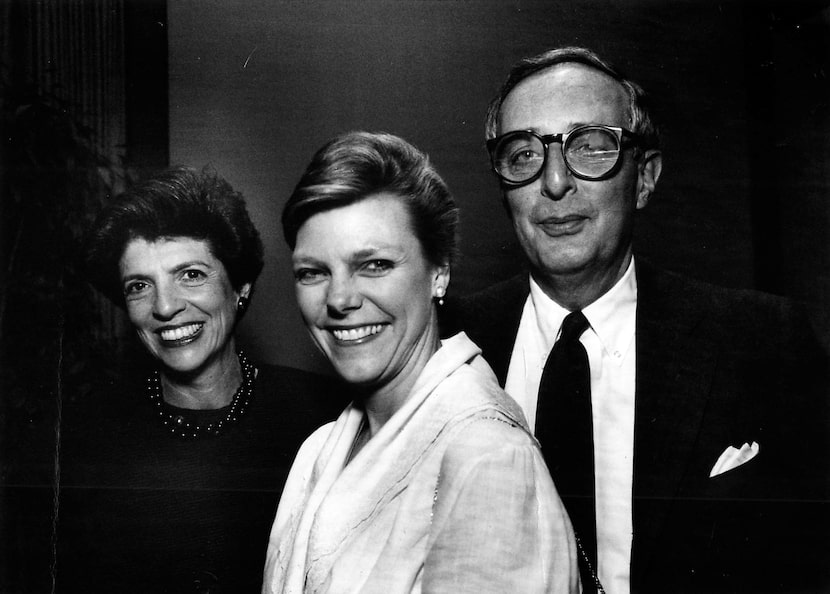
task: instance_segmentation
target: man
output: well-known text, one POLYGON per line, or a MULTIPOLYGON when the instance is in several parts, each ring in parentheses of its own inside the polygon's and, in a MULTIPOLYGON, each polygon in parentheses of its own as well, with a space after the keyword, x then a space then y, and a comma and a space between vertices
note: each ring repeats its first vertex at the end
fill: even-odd
POLYGON ((826 360, 806 321, 784 300, 752 292, 721 289, 655 269, 631 253, 634 213, 648 204, 660 176, 662 157, 642 90, 593 53, 581 48, 561 48, 518 63, 490 107, 487 120, 488 147, 512 225, 525 254, 530 272, 448 306, 447 319, 455 318, 480 347, 506 389, 524 408, 572 519, 579 543, 582 580, 586 591, 595 591, 598 581, 606 592, 781 592, 824 591, 828 563, 826 483, 828 451, 825 439, 826 360))

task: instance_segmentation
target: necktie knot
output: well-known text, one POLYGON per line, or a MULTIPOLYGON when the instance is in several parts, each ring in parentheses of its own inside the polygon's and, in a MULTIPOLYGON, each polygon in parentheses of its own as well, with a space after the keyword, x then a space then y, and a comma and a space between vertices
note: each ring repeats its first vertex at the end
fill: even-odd
POLYGON ((582 311, 576 311, 568 314, 563 321, 560 341, 571 342, 578 340, 582 333, 590 326, 582 311))

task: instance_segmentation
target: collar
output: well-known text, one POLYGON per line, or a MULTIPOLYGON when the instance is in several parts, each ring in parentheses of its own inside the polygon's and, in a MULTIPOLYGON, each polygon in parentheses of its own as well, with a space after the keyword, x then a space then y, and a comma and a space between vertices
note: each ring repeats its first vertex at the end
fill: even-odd
MULTIPOLYGON (((623 275, 612 288, 595 301, 582 310, 592 329, 598 338, 606 354, 614 361, 621 361, 633 343, 636 321, 637 284, 636 278, 634 256, 623 275)), ((549 352, 558 336, 565 316, 570 312, 548 297, 531 275, 529 297, 536 312, 536 321, 540 335, 544 342, 544 352, 549 352)))

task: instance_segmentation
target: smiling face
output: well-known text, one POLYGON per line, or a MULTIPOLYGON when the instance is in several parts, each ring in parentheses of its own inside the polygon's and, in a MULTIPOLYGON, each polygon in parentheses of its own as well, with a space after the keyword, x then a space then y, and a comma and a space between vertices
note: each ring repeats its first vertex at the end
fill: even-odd
POLYGON ((120 260, 120 276, 128 315, 142 342, 153 356, 159 360, 166 370, 185 376, 196 376, 236 360, 232 335, 236 318, 238 298, 250 294, 250 285, 244 285, 238 293, 233 289, 224 265, 212 254, 207 241, 185 238, 177 238, 150 242, 139 238, 129 242, 120 260))
POLYGON ((314 341, 345 380, 369 391, 395 395, 402 400, 439 344, 433 299, 439 288, 445 289, 449 280, 448 268, 435 266, 425 258, 422 247, 413 231, 409 214, 403 201, 394 195, 382 192, 349 205, 313 215, 300 227, 292 259, 299 307, 314 341))
MULTIPOLYGON (((634 148, 624 150, 620 170, 613 177, 599 181, 576 179, 565 166, 559 144, 552 144, 549 149, 547 166, 538 179, 522 187, 504 191, 515 231, 531 266, 534 277, 552 298, 558 301, 557 288, 568 284, 590 287, 590 302, 612 287, 625 271, 631 258, 631 238, 635 211, 645 206, 659 174, 659 154, 651 152, 638 162, 634 157, 634 148)), ((520 82, 509 94, 502 105, 499 134, 516 130, 532 130, 541 135, 566 132, 582 125, 596 124, 629 128, 628 97, 624 88, 609 76, 581 64, 565 63, 550 67, 520 82)), ((582 306, 588 303, 563 304, 582 306)))

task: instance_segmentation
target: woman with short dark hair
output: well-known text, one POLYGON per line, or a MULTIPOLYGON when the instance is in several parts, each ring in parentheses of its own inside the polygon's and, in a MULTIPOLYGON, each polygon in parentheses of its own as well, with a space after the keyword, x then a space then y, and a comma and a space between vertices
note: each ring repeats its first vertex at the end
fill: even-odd
POLYGON ((80 413, 67 415, 62 461, 63 473, 58 542, 58 583, 62 592, 254 592, 260 589, 268 529, 292 458, 303 437, 316 425, 334 417, 341 401, 331 396, 333 382, 298 370, 254 363, 238 349, 233 331, 247 309, 263 262, 262 244, 241 195, 213 171, 177 167, 149 179, 106 204, 88 235, 85 269, 91 282, 125 311, 153 364, 138 381, 127 378, 83 405, 80 413))
POLYGON ((425 592, 577 592, 574 535, 536 443, 518 406, 501 389, 478 349, 463 333, 443 341, 438 338, 437 308, 445 295, 456 245, 457 209, 448 189, 424 154, 394 135, 353 132, 333 139, 317 152, 284 209, 283 226, 292 254, 297 302, 309 332, 338 375, 350 385, 354 400, 335 422, 321 427, 305 441, 294 463, 273 526, 268 550, 263 593, 425 592))
POLYGON ((124 251, 132 240, 141 238, 149 241, 177 238, 190 238, 206 242, 214 256, 221 261, 235 290, 240 291, 245 284, 254 285, 263 267, 263 249, 259 234, 249 216, 244 199, 230 184, 209 168, 198 171, 184 167, 173 167, 135 186, 106 205, 90 231, 86 242, 85 267, 89 281, 117 304, 123 305, 125 296, 118 267, 124 251))

